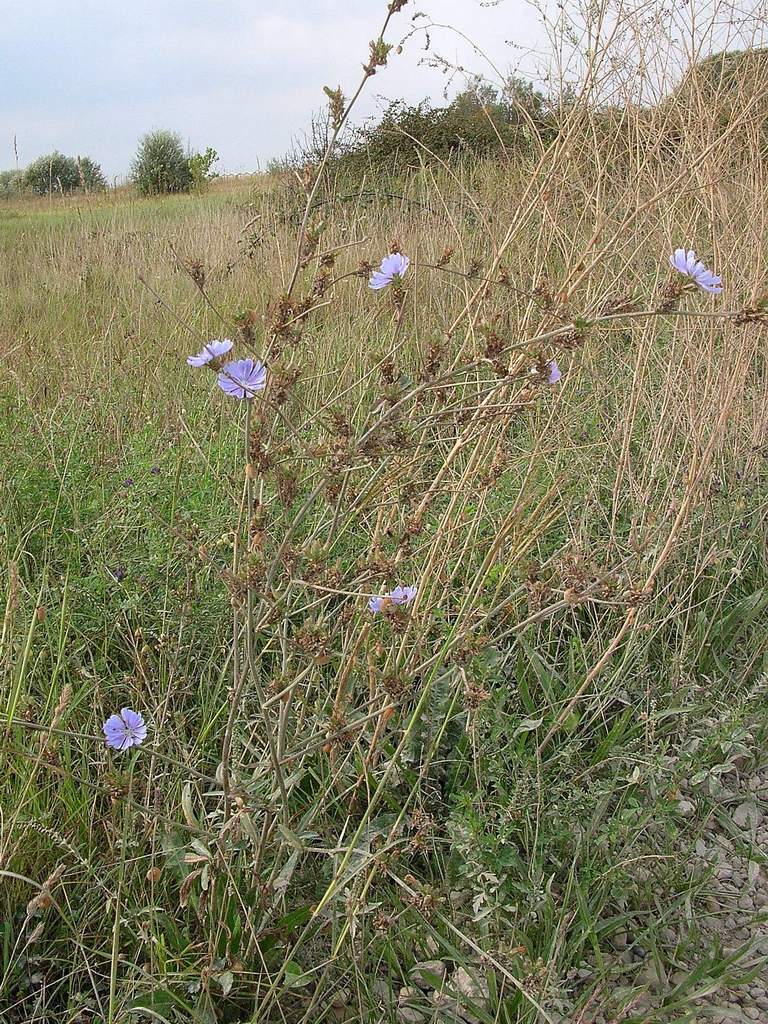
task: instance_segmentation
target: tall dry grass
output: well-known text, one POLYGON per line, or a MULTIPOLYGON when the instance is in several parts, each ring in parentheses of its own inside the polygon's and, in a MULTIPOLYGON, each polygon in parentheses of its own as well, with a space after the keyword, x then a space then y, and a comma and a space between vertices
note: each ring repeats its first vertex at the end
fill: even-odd
MULTIPOLYGON (((607 9, 597 12, 611 45, 593 45, 582 87, 551 147, 496 161, 431 162, 396 181, 349 193, 314 168, 303 182, 272 180, 249 195, 14 208, 0 220, 3 366, 6 600, 0 659, 6 678, 1 865, 7 902, 2 987, 7 1019, 127 1019, 132 1009, 163 1020, 381 1020, 440 1011, 414 993, 397 999, 414 962, 436 958, 479 979, 458 1001, 480 1020, 631 1019, 642 981, 611 958, 611 934, 633 919, 646 947, 663 952, 658 928, 697 897, 686 856, 697 822, 682 829, 669 799, 682 777, 727 761, 750 728, 764 734, 766 455, 762 78, 692 89, 651 108, 632 95, 611 48, 640 30, 607 9), (183 362, 209 338, 226 336, 268 363, 269 388, 244 411, 183 362), (124 704, 144 710, 152 735, 133 760, 114 758, 97 741, 103 719, 124 704), (675 246, 693 246, 726 282, 719 299, 685 288, 666 260, 675 246), (369 292, 367 267, 395 247, 412 258, 402 291, 369 292), (371 616, 367 600, 401 583, 419 586, 414 605, 371 616), (599 109, 609 81, 626 92, 622 111, 599 109), (586 959, 598 966, 585 985, 573 975, 586 959), (545 384, 552 357, 564 372, 559 385, 545 384), (635 877, 638 859, 654 873, 635 877)), ((734 963, 715 956, 710 971, 726 980, 734 963)))

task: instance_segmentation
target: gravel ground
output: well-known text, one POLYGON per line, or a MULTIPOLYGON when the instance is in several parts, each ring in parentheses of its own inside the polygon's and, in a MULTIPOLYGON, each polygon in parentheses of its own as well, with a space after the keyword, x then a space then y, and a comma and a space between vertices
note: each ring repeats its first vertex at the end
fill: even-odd
MULTIPOLYGON (((724 955, 732 954, 748 943, 750 951, 745 962, 759 964, 760 959, 768 956, 768 784, 768 767, 744 777, 737 773, 724 777, 720 791, 716 795, 719 810, 710 820, 697 844, 696 853, 700 860, 714 867, 714 876, 705 900, 709 916, 702 916, 700 923, 704 937, 722 942, 724 955)), ((768 964, 763 963, 753 981, 737 988, 720 990, 705 998, 703 1006, 707 1008, 698 1019, 713 1024, 742 1020, 768 1022, 768 964)))
MULTIPOLYGON (((671 973, 659 972, 650 953, 637 945, 630 931, 614 937, 616 964, 628 971, 636 986, 643 983, 646 992, 635 1000, 627 1016, 635 1020, 681 1019, 679 1011, 666 1018, 657 1011, 664 998, 685 981, 700 959, 718 945, 725 957, 749 947, 733 974, 741 977, 751 964, 757 971, 753 980, 729 987, 727 981, 694 1002, 697 1008, 690 1024, 731 1024, 735 1021, 768 1023, 768 961, 761 962, 768 954, 768 765, 760 770, 746 764, 693 785, 686 780, 681 785, 677 809, 682 819, 706 820, 691 861, 691 876, 711 869, 711 879, 691 909, 690 920, 673 923, 659 932, 659 938, 680 969, 671 973)), ((472 977, 464 970, 435 959, 416 966, 411 973, 411 984, 400 990, 395 1012, 398 1020, 406 1024, 422 1024, 453 1021, 457 1024, 473 1024, 477 1019, 467 1007, 467 1000, 483 1005, 488 991, 481 972, 472 977)), ((595 1006, 566 1016, 549 1011, 558 1024, 619 1024, 626 1016, 606 1015, 595 1006)), ((571 978, 575 990, 590 983, 592 969, 586 962, 571 978)), ((393 995, 387 984, 379 983, 382 1002, 386 1004, 393 995)), ((697 987, 708 987, 704 978, 697 987)))

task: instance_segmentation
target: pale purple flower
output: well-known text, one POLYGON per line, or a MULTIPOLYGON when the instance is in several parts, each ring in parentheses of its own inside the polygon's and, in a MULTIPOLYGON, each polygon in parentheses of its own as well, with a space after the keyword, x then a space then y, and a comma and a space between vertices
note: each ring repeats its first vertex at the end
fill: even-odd
POLYGON ((670 264, 681 273, 689 277, 701 288, 709 293, 718 294, 723 291, 721 277, 717 276, 711 271, 697 258, 694 250, 686 250, 678 247, 669 258, 670 264))
POLYGON ((104 723, 103 728, 107 746, 117 750, 125 750, 131 747, 140 745, 147 737, 147 728, 141 714, 128 708, 122 708, 119 714, 114 714, 104 723))
POLYGON ((190 366, 197 367, 203 367, 210 363, 214 360, 219 359, 232 349, 233 345, 233 341, 229 339, 214 339, 205 344, 201 352, 196 355, 187 357, 187 362, 190 366))
POLYGON ((380 612, 386 604, 399 605, 408 604, 413 601, 417 593, 417 586, 398 586, 387 595, 372 597, 369 601, 369 609, 374 614, 380 612))
POLYGON ((227 394, 238 399, 251 399, 256 392, 265 388, 267 372, 265 366, 259 361, 248 358, 242 360, 231 362, 224 366, 217 379, 218 386, 227 394))
POLYGON ((562 373, 558 366, 556 359, 551 359, 548 364, 549 373, 547 379, 547 383, 551 385, 556 384, 562 377, 562 373))
POLYGON ((369 287, 374 290, 382 289, 392 283, 395 279, 400 280, 406 273, 410 261, 408 257, 400 253, 393 253, 383 259, 379 270, 372 272, 369 281, 369 287))

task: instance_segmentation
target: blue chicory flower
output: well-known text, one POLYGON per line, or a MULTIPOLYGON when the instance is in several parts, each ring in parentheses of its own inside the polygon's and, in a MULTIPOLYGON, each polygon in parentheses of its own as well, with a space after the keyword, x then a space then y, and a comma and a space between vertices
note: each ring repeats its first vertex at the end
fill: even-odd
POLYGON ((147 738, 147 728, 141 714, 128 708, 123 708, 118 714, 114 714, 104 723, 103 728, 107 746, 120 751, 128 749, 133 746, 138 746, 147 738))
POLYGON ((229 339, 215 339, 208 342, 204 347, 201 352, 196 355, 187 357, 187 362, 190 366, 197 367, 202 367, 207 365, 213 361, 219 359, 233 348, 233 341, 229 339))
POLYGON ((686 250, 678 247, 669 258, 670 263, 674 269, 689 277, 704 291, 718 295, 723 290, 721 277, 717 276, 711 271, 697 258, 694 250, 686 250))
POLYGON ((408 604, 413 601, 417 593, 417 586, 398 586, 387 595, 372 597, 369 601, 369 608, 372 613, 377 613, 389 605, 401 605, 408 604))
POLYGON ((374 290, 383 289, 397 279, 399 282, 405 274, 409 266, 410 261, 408 257, 400 253, 393 253, 383 259, 379 270, 372 272, 369 281, 369 287, 374 290))
POLYGON ((558 366, 556 359, 551 359, 548 364, 549 373, 547 379, 547 383, 551 385, 556 384, 562 377, 562 373, 558 366))
POLYGON ((240 400, 245 399, 252 399, 255 393, 265 388, 267 372, 265 366, 259 361, 248 358, 226 364, 218 375, 217 382, 219 388, 227 394, 240 400))

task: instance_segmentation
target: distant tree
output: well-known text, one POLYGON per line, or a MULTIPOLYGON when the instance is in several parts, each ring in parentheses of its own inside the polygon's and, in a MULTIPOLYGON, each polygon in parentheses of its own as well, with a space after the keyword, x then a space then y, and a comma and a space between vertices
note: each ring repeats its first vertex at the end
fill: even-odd
POLYGON ((140 140, 138 150, 132 165, 132 177, 140 195, 157 195, 173 193, 188 192, 192 185, 192 173, 179 134, 165 130, 156 130, 147 134, 140 140))
POLYGON ((107 182, 100 165, 87 156, 83 157, 78 156, 75 160, 78 172, 79 182, 79 187, 88 192, 97 192, 105 190, 107 186, 107 182))
POLYGON ((188 162, 191 178, 191 190, 200 195, 206 191, 211 181, 219 175, 213 170, 213 166, 219 159, 217 152, 208 146, 204 153, 195 153, 189 157, 188 162))
POLYGON ((89 157, 70 158, 56 151, 39 158, 29 165, 24 173, 24 185, 37 195, 58 194, 68 194, 78 190, 88 191, 99 191, 106 187, 106 181, 99 165, 89 157))
POLYGON ((499 101, 506 108, 508 120, 512 123, 516 123, 523 117, 528 117, 538 124, 545 120, 548 103, 543 93, 535 87, 533 83, 514 74, 509 74, 504 84, 499 101))
POLYGON ((24 185, 38 195, 45 195, 53 193, 66 194, 75 190, 80 185, 80 178, 75 160, 62 154, 57 151, 40 157, 28 166, 24 174, 24 185))
POLYGON ((0 199, 8 199, 17 197, 22 194, 24 187, 24 173, 16 170, 9 170, 0 172, 0 199))

